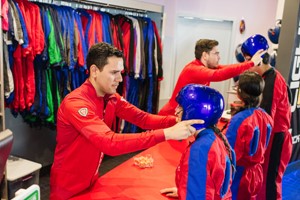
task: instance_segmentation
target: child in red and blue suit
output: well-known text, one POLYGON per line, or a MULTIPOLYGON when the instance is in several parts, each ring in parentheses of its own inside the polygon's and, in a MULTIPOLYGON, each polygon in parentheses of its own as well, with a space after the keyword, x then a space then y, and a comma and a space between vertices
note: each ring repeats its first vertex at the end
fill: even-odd
POLYGON ((171 197, 178 197, 179 199, 196 200, 208 200, 231 199, 231 194, 230 187, 235 167, 235 157, 234 152, 231 148, 226 138, 215 125, 222 114, 224 107, 224 101, 222 95, 217 91, 207 86, 196 84, 189 84, 180 91, 176 99, 179 104, 176 109, 176 114, 178 118, 184 120, 192 118, 199 119, 203 119, 206 123, 199 125, 192 125, 198 130, 195 135, 195 141, 191 143, 181 157, 180 163, 176 170, 176 187, 163 189, 162 188, 161 193, 166 193, 166 196, 171 197))
POLYGON ((264 161, 264 155, 269 142, 273 125, 273 119, 263 109, 258 107, 261 101, 263 89, 264 89, 264 82, 261 76, 254 72, 246 72, 240 75, 237 93, 239 98, 242 102, 242 106, 239 112, 234 115, 230 121, 226 133, 229 143, 233 147, 236 154, 236 173, 231 187, 232 195, 232 199, 234 200, 238 199, 249 200, 255 199, 262 186, 263 180, 263 170, 262 165, 264 161))

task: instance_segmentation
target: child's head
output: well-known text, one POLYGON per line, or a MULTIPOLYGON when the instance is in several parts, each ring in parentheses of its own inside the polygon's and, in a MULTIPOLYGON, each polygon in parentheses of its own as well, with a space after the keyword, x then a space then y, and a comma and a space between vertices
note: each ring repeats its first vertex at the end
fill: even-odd
POLYGON ((258 74, 255 72, 251 72, 247 71, 240 75, 239 80, 237 92, 239 98, 244 102, 246 108, 247 107, 258 107, 261 101, 261 98, 264 87, 264 81, 262 77, 258 74))
POLYGON ((211 126, 215 125, 218 121, 222 114, 224 109, 224 100, 222 95, 218 91, 207 86, 196 84, 189 84, 182 88, 178 94, 176 100, 179 106, 176 110, 178 117, 182 116, 182 120, 197 119, 201 119, 206 122, 203 124, 197 124, 193 125, 197 130, 211 126))

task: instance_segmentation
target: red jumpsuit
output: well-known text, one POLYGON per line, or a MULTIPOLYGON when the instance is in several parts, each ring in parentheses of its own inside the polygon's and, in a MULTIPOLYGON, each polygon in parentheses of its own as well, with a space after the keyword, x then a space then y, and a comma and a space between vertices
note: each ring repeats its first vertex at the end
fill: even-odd
POLYGON ((215 69, 211 69, 203 65, 200 60, 195 59, 195 60, 186 65, 179 76, 174 90, 172 95, 170 99, 158 113, 160 115, 174 115, 177 104, 175 99, 179 91, 185 86, 192 83, 205 85, 208 86, 210 85, 210 82, 216 82, 226 80, 240 74, 246 70, 254 66, 254 62, 250 61, 242 63, 230 65, 220 65, 215 69))
POLYGON ((228 174, 227 175, 228 179, 225 178, 226 174, 226 166, 229 161, 229 158, 223 141, 216 135, 212 129, 204 129, 197 135, 196 139, 186 150, 183 154, 179 165, 176 171, 176 185, 178 189, 178 197, 182 200, 210 200, 231 199, 230 187, 232 180, 232 176, 231 165, 229 164, 228 174))
POLYGON ((23 48, 19 45, 14 53, 14 57, 13 72, 15 88, 15 98, 12 104, 12 108, 16 111, 23 111, 30 108, 34 102, 35 94, 35 85, 34 60, 35 56, 43 51, 44 47, 44 34, 40 14, 40 10, 38 6, 33 3, 26 0, 16 0, 19 6, 21 12, 25 20, 26 29, 28 33, 29 43, 27 48, 23 48))
POLYGON ((271 68, 262 75, 265 81, 265 86, 263 94, 263 98, 262 102, 260 106, 265 109, 267 113, 269 113, 274 121, 274 125, 269 145, 266 151, 265 156, 265 161, 263 165, 264 175, 264 180, 262 189, 259 194, 257 200, 269 200, 282 199, 282 179, 283 175, 291 157, 292 151, 292 137, 289 131, 291 119, 291 106, 289 102, 287 86, 285 80, 279 72, 273 68, 271 68))
POLYGON ((269 142, 273 124, 272 118, 261 108, 251 108, 241 111, 233 116, 226 132, 226 136, 230 144, 234 148, 236 155, 236 173, 231 188, 233 200, 241 200, 239 199, 248 200, 255 200, 257 195, 261 188, 263 180, 263 173, 262 164, 264 160, 264 155, 269 142))
POLYGON ((144 132, 140 134, 120 134, 114 133, 111 129, 117 116, 139 126, 144 129, 153 129, 169 127, 176 123, 176 118, 172 116, 166 117, 159 116, 146 113, 133 106, 117 94, 103 97, 97 97, 96 91, 88 79, 85 83, 65 97, 58 111, 57 118, 57 143, 50 178, 50 199, 55 200, 64 199, 68 199, 89 188, 95 182, 98 177, 98 170, 104 154, 112 155, 113 156, 127 153, 147 148, 165 140, 164 134, 162 129, 144 132))

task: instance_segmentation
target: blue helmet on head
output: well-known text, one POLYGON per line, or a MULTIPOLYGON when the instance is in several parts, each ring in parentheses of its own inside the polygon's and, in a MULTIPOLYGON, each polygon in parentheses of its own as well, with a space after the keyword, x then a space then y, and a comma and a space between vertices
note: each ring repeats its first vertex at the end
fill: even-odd
POLYGON ((224 99, 222 95, 218 91, 207 86, 196 84, 190 84, 182 88, 178 94, 176 98, 177 103, 183 108, 182 120, 197 119, 201 119, 206 122, 203 124, 195 124, 193 125, 197 130, 211 126, 216 124, 222 115, 224 108, 224 99))
POLYGON ((255 34, 247 39, 242 45, 241 50, 242 51, 244 55, 248 55, 252 57, 257 51, 261 49, 266 50, 269 48, 268 42, 267 41, 265 37, 261 35, 257 34, 255 34))

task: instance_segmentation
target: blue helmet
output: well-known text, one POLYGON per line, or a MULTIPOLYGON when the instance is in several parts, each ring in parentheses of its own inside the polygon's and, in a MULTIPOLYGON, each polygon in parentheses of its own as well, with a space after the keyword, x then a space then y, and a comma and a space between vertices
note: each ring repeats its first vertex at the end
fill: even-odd
POLYGON ((248 55, 252 57, 257 51, 261 49, 266 50, 269 48, 268 42, 267 41, 265 37, 261 35, 257 34, 255 34, 247 39, 242 45, 241 50, 242 51, 244 55, 248 55))
POLYGON ((193 125, 197 130, 211 126, 216 124, 222 115, 224 108, 224 100, 222 95, 218 91, 207 86, 196 84, 189 84, 185 86, 185 87, 181 89, 176 98, 177 103, 182 106, 183 110, 182 120, 197 119, 201 119, 206 122, 203 124, 195 124, 193 125))
POLYGON ((268 37, 272 43, 277 44, 278 44, 279 37, 281 28, 281 21, 279 18, 276 22, 276 24, 274 28, 272 28, 268 29, 268 37))

